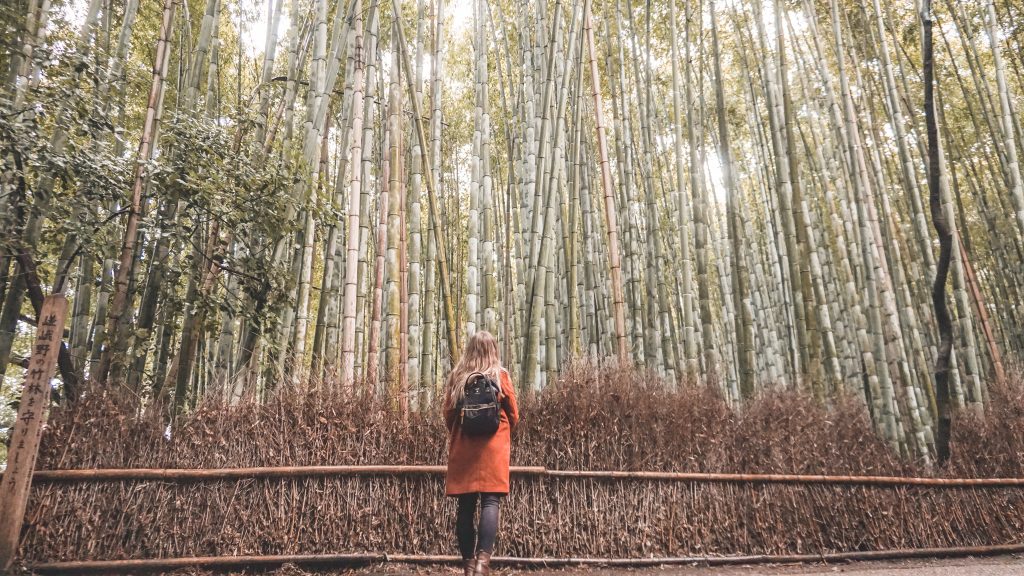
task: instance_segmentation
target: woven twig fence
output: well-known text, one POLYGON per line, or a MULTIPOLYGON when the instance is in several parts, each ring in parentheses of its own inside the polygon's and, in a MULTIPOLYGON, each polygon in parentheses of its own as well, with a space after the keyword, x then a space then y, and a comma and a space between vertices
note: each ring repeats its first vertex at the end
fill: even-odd
MULTIPOLYGON (((548 471, 544 474, 517 474, 502 510, 498 555, 523 559, 755 557, 923 549, 983 549, 1024 544, 1024 487, 943 483, 937 476, 974 478, 1024 478, 1024 395, 1019 387, 991 391, 993 402, 985 419, 957 418, 952 462, 943 469, 928 469, 900 458, 872 433, 864 408, 856 400, 838 402, 829 408, 794 394, 768 394, 737 413, 707 388, 687 387, 670 394, 635 371, 572 367, 552 388, 522 402, 523 419, 513 438, 512 463, 548 471), (714 477, 731 474, 920 477, 921 482, 809 482, 723 481, 714 477), (610 476, 594 470, 625 471, 610 476)), ((55 410, 38 461, 42 469, 107 469, 103 472, 75 472, 92 478, 71 482, 40 474, 34 487, 21 549, 24 560, 33 565, 69 561, 206 557, 344 555, 430 558, 453 555, 453 501, 444 497, 439 464, 445 461, 445 431, 435 411, 402 421, 389 407, 329 393, 285 390, 265 403, 227 407, 208 404, 180 418, 168 438, 165 420, 105 391, 87 393, 74 410, 55 410), (393 466, 436 466, 431 473, 353 475, 293 473, 299 467, 366 466, 383 462, 393 466), (185 468, 218 470, 203 480, 172 478, 165 470, 185 468), (134 469, 131 479, 109 469, 134 469), (246 467, 273 471, 255 475, 246 467)))
MULTIPOLYGON (((1024 479, 963 479, 798 476, 569 471, 524 468, 516 470, 513 488, 503 507, 497 554, 522 558, 618 558, 828 554, 856 551, 970 547, 1017 544, 1024 541, 1024 479)), ((450 554, 453 547, 453 501, 443 496, 443 467, 361 467, 306 469, 235 471, 219 478, 200 478, 209 471, 100 471, 77 471, 77 478, 44 473, 37 480, 21 550, 28 564, 78 560, 105 560, 223 556, 295 555, 380 552, 426 556, 450 554)))

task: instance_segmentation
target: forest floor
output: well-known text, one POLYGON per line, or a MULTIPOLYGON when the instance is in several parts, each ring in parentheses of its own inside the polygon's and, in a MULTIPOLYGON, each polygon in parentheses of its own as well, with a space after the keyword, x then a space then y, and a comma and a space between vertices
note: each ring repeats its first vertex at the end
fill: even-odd
MULTIPOLYGON (((1024 556, 1012 555, 985 558, 935 559, 919 559, 903 561, 861 562, 834 564, 766 565, 711 568, 695 566, 671 566, 636 568, 577 567, 554 569, 532 569, 497 567, 491 572, 496 576, 751 576, 1005 576, 1024 576, 1024 556)), ((385 564, 355 569, 311 572, 288 565, 275 571, 265 572, 244 571, 227 573, 181 570, 166 574, 166 576, 252 576, 259 574, 275 576, 456 576, 460 571, 451 566, 419 566, 396 564, 385 564)))

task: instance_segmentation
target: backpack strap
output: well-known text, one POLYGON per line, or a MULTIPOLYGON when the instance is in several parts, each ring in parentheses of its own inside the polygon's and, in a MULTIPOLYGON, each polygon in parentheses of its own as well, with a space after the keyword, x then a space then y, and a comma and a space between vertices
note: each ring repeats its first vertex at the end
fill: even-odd
MULTIPOLYGON (((464 387, 469 385, 473 381, 476 376, 481 376, 488 379, 492 379, 489 375, 483 372, 477 371, 468 374, 463 385, 464 387)), ((500 380, 500 374, 499 376, 499 380, 495 381, 495 385, 497 396, 500 402, 503 398, 502 387, 500 380)))

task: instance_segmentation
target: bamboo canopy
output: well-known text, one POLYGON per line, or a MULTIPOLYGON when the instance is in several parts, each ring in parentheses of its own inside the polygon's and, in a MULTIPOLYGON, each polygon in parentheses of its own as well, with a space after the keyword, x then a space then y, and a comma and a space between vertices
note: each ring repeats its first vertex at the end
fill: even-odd
POLYGON ((1019 1, 929 2, 923 10, 887 0, 656 3, 627 0, 295 0, 163 2, 157 12, 91 0, 66 14, 43 0, 14 0, 0 9, 0 22, 13 36, 0 58, 0 132, 7 147, 0 156, 0 375, 18 380, 31 350, 32 307, 48 289, 64 293, 72 305, 56 396, 75 403, 91 386, 133 394, 139 411, 165 406, 169 424, 208 400, 265 402, 285 385, 393 400, 405 417, 435 408, 446 376, 474 331, 493 331, 517 388, 532 395, 550 386, 574 362, 643 369, 668 388, 709 386, 740 410, 766 390, 793 389, 826 405, 856 395, 893 452, 929 464, 945 460, 950 414, 963 410, 985 419, 994 388, 1013 385, 1024 350, 1024 188, 1020 156, 1024 84, 1019 1))

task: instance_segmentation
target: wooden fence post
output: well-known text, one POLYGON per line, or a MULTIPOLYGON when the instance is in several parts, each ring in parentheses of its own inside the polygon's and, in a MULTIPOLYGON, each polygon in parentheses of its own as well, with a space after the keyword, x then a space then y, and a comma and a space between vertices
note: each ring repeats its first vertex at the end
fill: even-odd
POLYGON ((10 448, 8 452, 7 467, 0 484, 0 574, 9 570, 17 553, 20 535, 42 432, 50 401, 51 381, 54 375, 58 356, 61 347, 68 302, 64 295, 51 295, 46 297, 38 316, 36 336, 19 405, 17 417, 12 431, 10 448))

